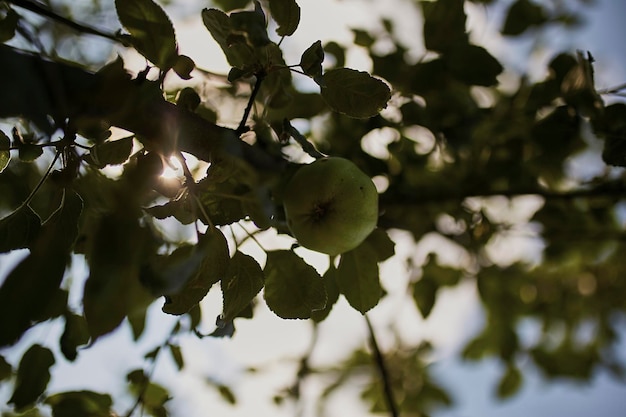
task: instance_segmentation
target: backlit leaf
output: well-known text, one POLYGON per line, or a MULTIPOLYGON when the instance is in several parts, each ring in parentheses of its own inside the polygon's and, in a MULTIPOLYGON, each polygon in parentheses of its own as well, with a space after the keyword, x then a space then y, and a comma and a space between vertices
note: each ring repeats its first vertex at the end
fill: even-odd
POLYGON ((347 68, 339 68, 328 71, 322 76, 323 84, 321 90, 321 94, 329 106, 335 111, 357 118, 368 118, 377 115, 382 109, 386 107, 391 95, 389 87, 382 81, 373 77, 366 72, 362 72, 347 68))
POLYGON ((74 361, 77 356, 77 349, 79 346, 87 344, 89 340, 89 334, 86 322, 83 316, 80 316, 69 312, 65 317, 65 329, 60 340, 61 351, 67 360, 74 361))
POLYGON ((466 19, 466 15, 464 9, 464 0, 442 0, 438 1, 421 1, 422 9, 424 17, 424 25, 423 29, 425 46, 429 51, 445 52, 451 48, 459 44, 467 43, 468 37, 465 27, 466 19))
POLYGON ((190 277, 178 292, 171 294, 165 296, 166 300, 162 309, 165 313, 177 315, 185 314, 205 297, 212 285, 217 282, 225 276, 230 261, 227 241, 221 231, 217 229, 209 229, 205 234, 200 237, 198 244, 200 253, 204 255, 196 271, 190 277))
POLYGON ((299 64, 305 74, 306 74, 313 78, 319 84, 322 80, 322 64, 324 60, 324 50, 321 44, 321 41, 318 40, 305 50, 302 55, 299 64))
POLYGON ((377 254, 377 258, 378 262, 384 261, 392 257, 395 253, 395 244, 388 235, 384 229, 380 228, 377 228, 366 238, 365 242, 373 248, 377 254))
POLYGON ((490 86, 497 84, 497 77, 503 70, 502 65, 485 49, 479 46, 467 44, 462 45, 452 48, 445 57, 452 75, 457 79, 469 85, 490 86))
POLYGON ((0 130, 0 173, 2 173, 9 163, 10 159, 10 152, 11 140, 4 132, 0 130))
POLYGON ((547 21, 547 17, 544 10, 541 6, 530 0, 516 0, 509 8, 502 31, 504 35, 516 36, 521 34, 528 29, 534 26, 541 25, 547 21))
POLYGON ((322 277, 322 278, 327 296, 326 306, 322 309, 313 311, 311 316, 316 322, 320 322, 324 320, 330 313, 334 304, 336 303, 339 297, 340 293, 336 277, 337 271, 334 267, 329 268, 322 277))
POLYGON ((184 366, 184 360, 181 349, 179 345, 169 344, 168 346, 173 359, 177 366, 178 370, 181 370, 184 366))
POLYGON ((509 365, 499 381, 497 389, 497 397, 501 399, 509 398, 517 393, 521 387, 523 380, 522 375, 520 371, 517 367, 513 365, 509 365))
POLYGON ((41 226, 41 220, 37 214, 27 205, 19 208, 9 215, 0 220, 0 253, 7 252, 15 249, 19 249, 28 247, 38 234, 41 226))
POLYGON ((174 28, 168 16, 158 4, 151 0, 116 0, 115 5, 119 20, 132 36, 132 44, 141 54, 158 67, 164 70, 170 69, 176 62, 178 55, 174 28))
POLYGON ((0 381, 2 381, 8 378, 12 375, 12 366, 8 363, 4 357, 0 355, 0 381))
POLYGON ((45 399, 46 404, 50 405, 52 409, 52 417, 71 417, 78 416, 101 417, 109 417, 116 414, 111 410, 112 404, 112 400, 109 394, 103 394, 91 391, 70 391, 52 395, 45 399))
POLYGON ((316 270, 293 252, 287 250, 267 251, 267 259, 264 271, 266 278, 264 296, 268 306, 279 317, 287 319, 303 319, 310 318, 312 311, 324 308, 326 301, 326 296, 323 282, 316 270))
POLYGON ((20 17, 14 10, 9 8, 4 17, 0 19, 0 43, 3 43, 13 38, 19 22, 20 17))
POLYGON ((245 43, 245 39, 234 37, 233 33, 234 29, 229 16, 220 10, 214 9, 204 9, 202 12, 202 19, 204 25, 221 48, 231 66, 243 69, 244 67, 252 65, 255 61, 254 53, 251 47, 245 43))
POLYGON ((47 315, 57 308, 51 308, 56 299, 50 294, 56 294, 62 281, 69 256, 78 232, 78 223, 82 208, 82 200, 75 192, 65 191, 61 206, 53 214, 43 225, 37 237, 30 246, 30 253, 9 274, 0 288, 0 346, 5 346, 14 342, 31 326, 32 322, 45 320, 47 315))
POLYGON ((14 405, 18 411, 34 403, 45 390, 50 379, 50 374, 49 369, 55 362, 54 356, 50 350, 38 344, 34 344, 23 355, 18 368, 14 390, 9 402, 14 405))
POLYGON ((300 20, 300 8, 295 0, 270 0, 269 3, 271 15, 278 24, 276 31, 279 36, 289 36, 293 34, 297 28, 300 20))
POLYGON ((93 147, 90 152, 90 162, 101 169, 107 165, 116 165, 124 163, 129 157, 131 153, 133 145, 133 135, 119 140, 106 141, 93 147))
POLYGON ((383 293, 379 278, 379 271, 377 261, 377 255, 373 247, 365 242, 354 249, 341 255, 340 263, 339 263, 336 276, 338 287, 351 306, 363 314, 372 308, 377 305, 383 293))
POLYGON ((429 276, 425 275, 413 285, 413 298, 420 312, 424 318, 428 317, 434 306, 439 285, 429 276))
POLYGON ((185 55, 178 55, 178 56, 172 68, 180 78, 186 80, 191 79, 191 72, 195 69, 195 64, 193 60, 189 57, 185 55))
POLYGON ((225 321, 232 321, 240 312, 246 308, 263 287, 264 283, 264 276, 261 268, 255 259, 250 256, 237 251, 233 256, 230 262, 228 270, 224 278, 222 278, 221 285, 223 297, 223 315, 222 319, 225 321))

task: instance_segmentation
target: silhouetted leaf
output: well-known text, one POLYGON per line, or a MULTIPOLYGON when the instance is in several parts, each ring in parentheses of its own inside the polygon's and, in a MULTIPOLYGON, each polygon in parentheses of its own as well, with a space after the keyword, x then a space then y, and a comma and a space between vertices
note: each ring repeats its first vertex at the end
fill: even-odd
POLYGON ((368 118, 377 115, 382 109, 386 107, 391 95, 389 87, 384 82, 373 77, 366 72, 362 72, 347 68, 339 68, 328 71, 324 73, 322 78, 323 84, 321 88, 321 94, 329 106, 334 110, 352 117, 359 118, 368 118))
POLYGON ((0 173, 2 173, 9 163, 11 158, 10 153, 11 140, 4 132, 0 130, 0 173))
POLYGON ((305 74, 311 76, 319 85, 322 81, 322 64, 324 60, 324 50, 321 44, 321 41, 318 40, 305 50, 302 55, 299 64, 305 74))
POLYGON ((311 313, 311 318, 317 322, 323 321, 330 313, 334 304, 336 303, 340 295, 340 291, 338 286, 336 277, 337 271, 335 267, 330 268, 323 274, 322 278, 327 296, 326 304, 324 308, 320 310, 316 310, 311 313))
POLYGON ((2 381, 9 378, 12 374, 12 367, 1 354, 0 356, 0 381, 2 381))
POLYGON ((187 313, 192 307, 196 305, 205 297, 212 285, 224 277, 228 268, 230 258, 229 255, 228 245, 221 231, 217 229, 209 229, 204 235, 200 236, 198 243, 198 248, 199 254, 204 255, 199 266, 191 275, 179 291, 166 295, 166 300, 162 308, 165 313, 179 315, 187 313))
POLYGON ((379 280, 379 272, 377 262, 378 256, 374 248, 366 242, 356 248, 348 252, 342 254, 337 270, 336 276, 337 284, 341 292, 346 298, 351 306, 363 314, 372 308, 377 305, 383 293, 379 280))
POLYGON ((107 165, 118 165, 127 161, 131 153, 133 145, 133 135, 125 138, 103 142, 92 147, 89 156, 88 162, 92 163, 101 169, 107 165))
POLYGON ((218 384, 217 389, 222 399, 223 399, 228 403, 232 405, 236 404, 236 398, 232 390, 227 386, 222 384, 218 384))
POLYGON ((9 403, 14 405, 17 410, 21 410, 26 407, 34 403, 45 390, 50 379, 50 374, 49 369, 55 362, 54 356, 50 350, 38 344, 34 344, 23 355, 18 368, 14 390, 9 403))
POLYGON ((115 413, 111 410, 112 404, 112 400, 109 394, 103 394, 91 391, 69 391, 52 395, 47 398, 45 402, 52 407, 52 417, 76 417, 80 416, 99 417, 109 417, 115 413))
POLYGON ((395 253, 395 244, 388 235, 386 231, 382 228, 377 228, 366 238, 365 242, 373 248, 376 253, 378 262, 384 261, 392 257, 395 253))
POLYGON ((272 16, 278 25, 276 32, 279 36, 289 36, 293 34, 297 28, 300 20, 300 8, 295 0, 269 0, 270 12, 272 16))
POLYGON ((468 37, 465 27, 466 19, 466 15, 464 11, 464 0, 447 0, 443 1, 420 1, 424 17, 424 25, 423 29, 425 46, 429 51, 445 52, 457 45, 467 43, 468 37))
POLYGON ((326 296, 322 279, 313 267, 309 265, 301 258, 291 251, 283 250, 267 251, 267 259, 264 271, 266 279, 265 284, 264 296, 268 306, 279 317, 287 319, 303 319, 310 318, 312 311, 324 308, 326 301, 326 296))
POLYGON ((547 21, 547 17, 544 10, 541 6, 530 0, 516 0, 509 8, 502 32, 503 35, 518 36, 531 27, 541 25, 547 21))
POLYGON ((169 344, 168 345, 169 349, 173 359, 179 371, 184 367, 184 359, 179 345, 169 344))
POLYGON ((176 60, 172 68, 181 79, 187 80, 191 79, 191 72, 195 69, 195 64, 193 60, 189 57, 185 55, 178 55, 176 60))
POLYGON ((71 313, 65 314, 65 329, 61 337, 60 342, 61 351, 68 361, 74 361, 77 356, 77 349, 79 346, 87 344, 89 340, 89 333, 87 328, 87 324, 83 316, 81 316, 71 313))
POLYGON ((424 275, 420 280, 413 284, 413 298, 420 312, 424 318, 428 317, 432 310, 436 301, 436 296, 439 286, 430 276, 424 275))
POLYGON ((498 398, 503 399, 509 398, 518 392, 521 386, 523 381, 521 372, 515 365, 509 364, 506 370, 502 376, 498 384, 497 390, 497 394, 498 398))
POLYGON ((250 256, 237 251, 231 259, 228 270, 225 276, 221 281, 221 285, 223 297, 223 315, 222 319, 225 321, 232 321, 240 312, 246 308, 263 287, 264 283, 264 276, 261 268, 255 259, 250 256))
POLYGON ((490 86, 497 84, 497 77, 503 70, 502 65, 485 49, 479 46, 467 44, 463 44, 456 47, 453 47, 445 57, 452 75, 459 80, 469 85, 490 86))
POLYGON ((33 321, 39 321, 47 319, 47 314, 58 309, 50 308, 56 299, 50 295, 56 293, 63 278, 67 262, 78 232, 78 224, 83 205, 80 197, 72 191, 64 191, 61 205, 43 225, 37 237, 30 246, 30 252, 9 274, 0 288, 0 342, 0 346, 5 346, 14 342, 31 326, 33 321))
POLYGON ((9 8, 3 18, 0 19, 0 43, 3 43, 13 38, 19 22, 20 17, 14 10, 9 8))
POLYGON ((38 234, 41 226, 41 220, 37 214, 27 205, 19 208, 6 217, 0 219, 0 253, 7 252, 15 249, 19 249, 28 247, 38 234))
POLYGON ((135 0, 131 1, 121 0, 116 0, 115 5, 120 22, 131 33, 133 46, 150 61, 163 70, 168 70, 175 64, 178 56, 177 51, 177 45, 173 26, 168 16, 158 4, 151 0, 135 0))

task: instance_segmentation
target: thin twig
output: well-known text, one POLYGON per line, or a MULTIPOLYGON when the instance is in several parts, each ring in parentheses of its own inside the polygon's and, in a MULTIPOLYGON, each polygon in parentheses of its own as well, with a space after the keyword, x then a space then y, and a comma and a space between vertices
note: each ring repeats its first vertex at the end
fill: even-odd
POLYGON ((79 32, 95 35, 123 44, 122 40, 117 35, 113 33, 103 31, 72 20, 62 16, 51 10, 45 6, 34 1, 24 0, 9 0, 8 2, 37 14, 51 19, 67 26, 79 32))
POLYGON ((20 208, 27 206, 31 202, 34 197, 46 180, 50 174, 62 151, 58 150, 55 155, 52 161, 48 167, 46 171, 38 183, 28 196, 20 206, 20 208))
POLYGON ((364 315, 368 327, 370 343, 374 354, 374 360, 383 383, 384 394, 391 417, 399 417, 399 412, 394 398, 390 379, 384 358, 377 342, 374 330, 368 316, 364 315))
POLYGON ((256 80, 250 97, 243 116, 241 121, 236 131, 239 135, 247 131, 246 124, 253 105, 257 95, 260 89, 262 82, 264 78, 264 73, 256 74, 256 80))

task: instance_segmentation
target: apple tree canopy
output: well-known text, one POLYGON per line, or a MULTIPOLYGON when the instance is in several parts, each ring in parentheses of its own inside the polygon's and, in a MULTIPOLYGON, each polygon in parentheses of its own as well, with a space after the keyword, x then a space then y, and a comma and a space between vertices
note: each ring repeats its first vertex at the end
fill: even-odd
MULTIPOLYGON (((424 21, 414 26, 420 47, 405 44, 392 17, 381 16, 378 27, 352 27, 353 41, 322 41, 324 22, 296 58, 285 52, 305 15, 297 0, 197 2, 196 18, 203 24, 206 48, 219 48, 231 69, 224 75, 196 65, 193 56, 182 55, 174 18, 178 1, 126 0, 68 3, 0 0, 0 380, 11 395, 2 415, 54 415, 175 415, 167 382, 153 379, 153 370, 167 356, 180 371, 194 362, 179 345, 182 338, 235 338, 238 323, 255 319, 262 308, 285 320, 306 320, 315 333, 343 302, 367 325, 369 340, 331 368, 316 368, 306 352, 299 362, 293 387, 275 394, 276 406, 299 401, 304 379, 325 375, 319 405, 348 382, 359 379, 363 399, 373 412, 420 416, 454 403, 454 394, 432 377, 428 364, 433 347, 428 341, 413 343, 390 324, 394 342, 382 348, 370 319, 385 302, 403 302, 427 321, 445 291, 465 285, 475 289, 485 317, 482 329, 465 341, 459 355, 465 361, 499 360, 503 372, 493 383, 494 395, 502 400, 516 395, 525 382, 526 365, 538 370, 549 381, 562 378, 585 382, 601 370, 623 379, 625 365, 616 352, 620 321, 626 309, 625 223, 626 111, 624 85, 598 90, 593 51, 555 50, 538 77, 518 71, 473 34, 467 14, 499 11, 503 19, 496 35, 505 42, 535 38, 547 30, 574 31, 579 27, 584 0, 568 0, 552 8, 536 0, 456 0, 406 1, 424 21), (317 265, 314 255, 299 247, 286 224, 282 203, 287 181, 302 164, 325 155, 347 158, 374 180, 379 192, 379 225, 359 247, 317 265), (145 354, 146 368, 130 369, 120 382, 136 401, 128 408, 114 393, 85 390, 50 392, 50 381, 60 361, 72 362, 109 335, 127 326, 136 342, 144 335, 149 308, 176 321, 169 335, 145 354), (534 242, 535 252, 511 256, 510 249, 524 237, 534 242), (30 330, 55 323, 64 328, 57 337, 39 337, 30 330), (394 261, 406 275, 403 290, 385 272, 394 261), (206 315, 208 293, 221 293, 220 314, 206 315), (577 159, 593 160, 597 168, 582 176, 571 165, 577 159), (347 68, 354 50, 367 57, 370 68, 347 68), (538 325, 538 336, 529 343, 519 328, 524 321, 538 325), (104 55, 98 59, 80 49, 98 41, 104 55), (105 27, 95 18, 108 9, 117 19, 105 27), (580 337, 582 328, 592 328, 590 337, 580 337), (179 167, 174 179, 163 173, 179 167), (417 247, 431 249, 419 257, 417 247), (141 56, 139 71, 131 66, 141 56)), ((206 389, 215 389, 226 403, 236 404, 241 393, 220 382, 210 382, 206 389)))

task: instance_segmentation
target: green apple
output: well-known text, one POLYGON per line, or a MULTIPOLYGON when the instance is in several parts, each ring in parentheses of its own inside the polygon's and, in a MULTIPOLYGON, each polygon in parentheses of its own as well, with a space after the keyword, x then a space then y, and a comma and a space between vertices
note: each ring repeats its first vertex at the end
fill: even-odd
POLYGON ((301 167, 287 184, 283 200, 287 223, 293 235, 301 245, 312 250, 332 255, 343 253, 355 248, 375 229, 378 217, 378 193, 371 179, 349 160, 337 157, 326 157, 301 167))

